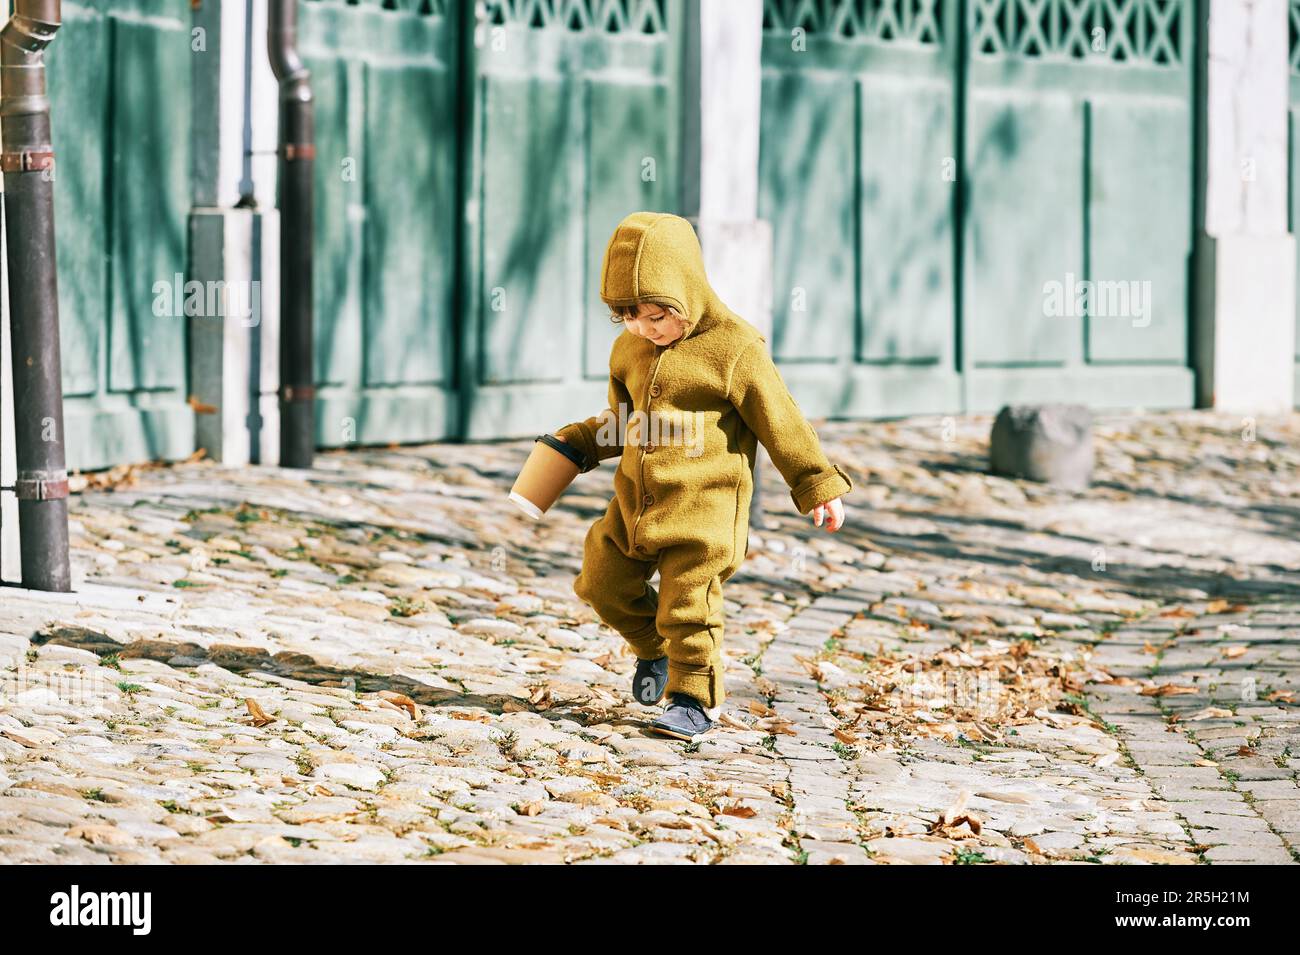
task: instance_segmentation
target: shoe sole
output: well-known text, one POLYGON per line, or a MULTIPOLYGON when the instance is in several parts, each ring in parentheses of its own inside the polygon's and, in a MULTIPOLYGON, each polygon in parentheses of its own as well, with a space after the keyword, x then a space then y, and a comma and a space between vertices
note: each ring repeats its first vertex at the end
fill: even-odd
POLYGON ((653 724, 648 727, 649 732, 664 736, 689 742, 692 742, 705 734, 710 730, 706 730, 696 734, 684 734, 677 731, 653 724))

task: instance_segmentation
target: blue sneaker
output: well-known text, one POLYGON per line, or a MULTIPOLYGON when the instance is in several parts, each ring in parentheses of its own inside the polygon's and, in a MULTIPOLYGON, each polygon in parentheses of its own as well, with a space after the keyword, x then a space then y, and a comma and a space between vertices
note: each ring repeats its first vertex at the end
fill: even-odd
POLYGON ((663 698, 668 676, 668 660, 666 656, 653 660, 645 660, 638 658, 633 680, 633 696, 639 702, 646 705, 653 705, 663 698))
POLYGON ((714 722, 708 717, 702 704, 691 696, 680 693, 673 693, 669 704, 662 715, 650 724, 650 731, 658 734, 688 741, 692 741, 713 728, 714 722))

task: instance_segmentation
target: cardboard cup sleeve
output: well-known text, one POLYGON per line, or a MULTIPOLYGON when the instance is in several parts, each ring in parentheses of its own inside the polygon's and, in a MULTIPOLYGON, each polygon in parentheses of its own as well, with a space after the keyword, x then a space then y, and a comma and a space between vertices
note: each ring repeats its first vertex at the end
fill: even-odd
POLYGON ((510 492, 509 499, 534 520, 540 520, 545 512, 554 504, 585 466, 585 458, 579 449, 549 434, 537 436, 533 448, 510 492))

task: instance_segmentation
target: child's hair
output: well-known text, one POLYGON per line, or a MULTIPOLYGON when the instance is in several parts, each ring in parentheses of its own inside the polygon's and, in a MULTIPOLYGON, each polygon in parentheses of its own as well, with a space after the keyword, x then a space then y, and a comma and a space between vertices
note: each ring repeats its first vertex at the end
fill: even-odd
MULTIPOLYGON (((610 318, 612 323, 620 323, 629 318, 635 318, 640 306, 635 305, 622 305, 610 306, 611 313, 610 318)), ((663 305, 665 313, 668 317, 686 320, 673 306, 663 305)))

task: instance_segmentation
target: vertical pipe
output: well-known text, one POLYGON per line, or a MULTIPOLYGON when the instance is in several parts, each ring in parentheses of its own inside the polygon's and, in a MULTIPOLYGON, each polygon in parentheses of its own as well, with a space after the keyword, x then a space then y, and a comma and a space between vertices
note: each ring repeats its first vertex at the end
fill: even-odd
POLYGON ((33 589, 63 592, 71 590, 68 547, 67 495, 53 199, 54 165, 44 52, 61 24, 60 0, 15 0, 13 14, 0 32, 0 169, 3 173, 17 469, 14 491, 19 503, 20 555, 23 586, 33 589))
POLYGON ((280 465, 286 467, 311 468, 314 454, 313 239, 314 112, 310 76, 296 48, 297 0, 270 0, 268 10, 268 53, 273 71, 279 83, 278 203, 280 212, 280 465))

